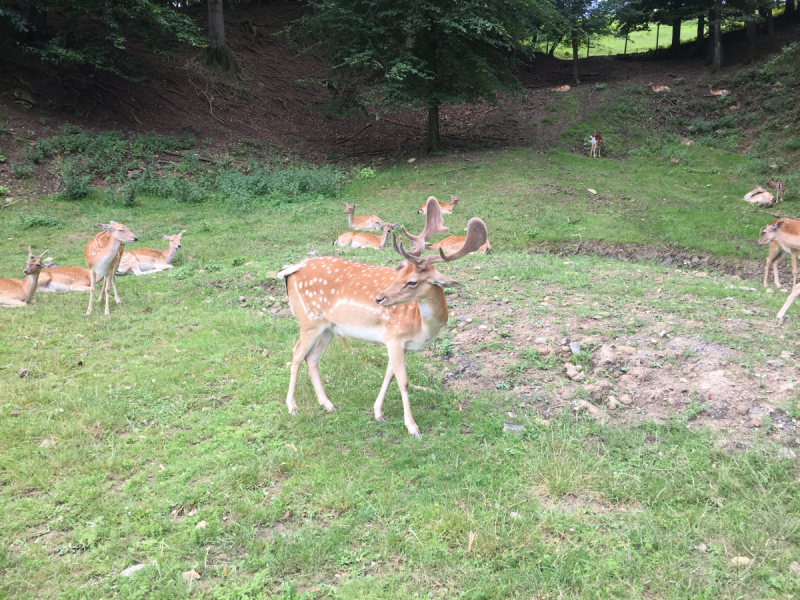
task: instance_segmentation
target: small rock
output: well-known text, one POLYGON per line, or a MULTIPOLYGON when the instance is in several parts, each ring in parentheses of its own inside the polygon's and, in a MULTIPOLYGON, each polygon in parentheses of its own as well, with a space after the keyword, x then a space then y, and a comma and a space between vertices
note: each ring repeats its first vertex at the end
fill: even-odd
POLYGON ((597 194, 597 191, 591 188, 587 188, 587 191, 592 194, 595 195, 597 194))
POLYGON ((619 398, 619 401, 624 405, 630 405, 633 403, 633 399, 630 395, 626 394, 622 394, 619 398))
POLYGON ((788 382, 780 386, 779 390, 783 392, 794 390, 796 386, 796 382, 788 382))
POLYGON ((790 572, 799 577, 800 577, 800 565, 797 561, 793 561, 790 565, 789 568, 790 572))
POLYGON ((775 368, 779 368, 783 366, 785 366, 784 365, 783 361, 775 359, 776 360, 770 360, 766 362, 767 365, 772 367, 775 368))
POLYGON ((618 400, 614 397, 613 396, 609 396, 606 401, 607 405, 610 410, 613 410, 617 408, 619 404, 618 400))
POLYGON ((28 369, 24 368, 21 368, 18 372, 18 374, 20 378, 26 378, 29 372, 28 369))
POLYGON ((536 348, 537 352, 543 357, 548 359, 551 354, 552 356, 553 351, 552 349, 546 346, 539 346, 537 347, 536 348))
POLYGON ((731 562, 734 567, 748 567, 752 562, 752 558, 741 556, 732 558, 731 562))
POLYGON ((416 160, 416 158, 412 157, 407 160, 408 163, 414 163, 416 160))
POLYGON ((595 353, 593 357, 593 361, 596 366, 606 366, 614 364, 616 361, 616 353, 613 347, 609 344, 603 344, 595 353))
POLYGON ((197 515, 198 512, 197 509, 191 509, 187 514, 188 517, 192 517, 197 515))
POLYGON ((706 553, 707 551, 707 547, 705 544, 701 543, 695 547, 695 549, 702 553, 706 553))
POLYGON ((589 413, 592 417, 597 417, 600 415, 600 411, 597 407, 590 403, 586 401, 581 399, 576 401, 573 405, 573 410, 576 412, 581 412, 585 411, 589 413))
POLYGON ((120 575, 125 577, 129 577, 136 572, 142 569, 147 565, 143 564, 138 564, 127 568, 122 571, 120 575))
POLYGON ((659 332, 659 336, 660 338, 664 338, 667 334, 666 330, 661 330, 663 331, 659 332))
POLYGON ((751 426, 754 427, 761 427, 762 423, 762 416, 760 415, 752 415, 751 418, 751 426))
POLYGON ((40 447, 41 448, 48 448, 52 447, 56 445, 56 441, 51 439, 46 439, 41 442, 40 447))
POLYGON ((527 430, 525 426, 507 423, 504 423, 503 426, 502 431, 505 432, 519 434, 523 433, 527 430))
POLYGON ((203 521, 198 522, 195 526, 196 529, 203 529, 207 527, 207 522, 203 520, 203 521))
POLYGON ((578 371, 574 365, 568 363, 564 365, 566 372, 567 378, 574 381, 578 381, 585 378, 585 374, 578 371))
POLYGON ((244 303, 246 300, 247 299, 243 296, 239 296, 239 302, 240 302, 244 303))
POLYGON ((767 288, 766 291, 767 294, 775 294, 774 289, 770 288, 767 288))
POLYGON ((185 581, 190 582, 196 580, 198 580, 202 577, 196 571, 192 570, 182 573, 182 576, 185 581))
POLYGON ((506 415, 510 418, 516 418, 516 413, 512 412, 507 412, 506 415))
POLYGON ((581 347, 579 342, 569 342, 569 347, 573 355, 579 354, 581 350, 581 347))
POLYGON ((511 511, 510 516, 515 519, 520 517, 520 514, 516 512, 512 512, 511 511))
POLYGON ((749 413, 750 407, 746 404, 738 404, 735 409, 738 414, 741 415, 745 415, 749 413))
POLYGON ((795 460, 796 456, 795 452, 787 448, 783 447, 778 450, 778 457, 785 460, 795 460))

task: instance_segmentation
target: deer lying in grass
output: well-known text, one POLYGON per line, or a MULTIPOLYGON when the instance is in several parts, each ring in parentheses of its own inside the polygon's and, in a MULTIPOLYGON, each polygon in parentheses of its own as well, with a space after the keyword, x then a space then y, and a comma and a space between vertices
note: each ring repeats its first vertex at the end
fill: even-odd
POLYGON ((778 229, 784 234, 796 236, 800 239, 800 220, 784 218, 774 221, 762 229, 761 234, 755 245, 761 246, 769 243, 769 254, 766 263, 763 285, 768 288, 770 265, 773 269, 773 279, 776 286, 782 288, 779 273, 779 264, 784 255, 789 254, 792 262, 793 282, 792 287, 797 286, 797 257, 800 250, 778 240, 773 231, 778 229))
POLYGON ((653 91, 658 93, 663 92, 670 92, 671 88, 665 85, 656 85, 651 81, 649 84, 653 91))
POLYGON ((784 193, 786 188, 786 184, 784 180, 778 180, 770 179, 767 183, 767 187, 776 191, 776 196, 777 202, 783 201, 784 197, 784 193))
POLYGON ((310 378, 320 405, 330 412, 337 410, 326 396, 318 368, 319 357, 333 338, 338 337, 378 343, 386 346, 389 360, 384 380, 373 409, 376 421, 384 422, 383 403, 392 378, 396 377, 403 402, 404 423, 411 436, 422 437, 411 413, 405 359, 406 351, 423 349, 431 343, 448 321, 449 312, 443 288, 461 286, 456 281, 438 272, 433 264, 456 260, 480 248, 487 240, 486 227, 482 220, 474 218, 469 221, 466 239, 460 250, 449 255, 440 250, 440 255, 421 257, 427 238, 436 233, 446 233, 438 203, 430 198, 427 208, 425 228, 419 236, 412 236, 402 227, 403 233, 414 243, 408 252, 392 233, 393 248, 406 260, 396 269, 355 262, 333 257, 309 258, 283 269, 277 276, 285 280, 291 308, 300 325, 300 338, 294 347, 290 380, 286 403, 291 415, 299 412, 294 398, 298 374, 303 360, 307 365, 310 378))
POLYGON ((769 207, 775 204, 775 197, 761 186, 756 186, 753 190, 745 195, 743 199, 748 202, 764 207, 769 207))
POLYGON ((178 234, 171 236, 161 235, 160 237, 168 241, 168 248, 163 251, 145 248, 138 249, 123 253, 117 271, 116 275, 123 275, 127 274, 142 275, 148 273, 153 273, 172 268, 171 262, 182 245, 181 240, 185 230, 178 234))
POLYGON ((729 95, 729 91, 726 89, 714 89, 710 84, 709 87, 710 95, 718 97, 723 97, 729 95))
MULTIPOLYGON (((450 236, 432 244, 426 244, 426 250, 437 250, 441 249, 448 253, 456 252, 462 247, 466 240, 466 236, 450 236)), ((487 254, 493 250, 487 237, 486 241, 476 252, 487 254)))
MULTIPOLYGON (((793 259, 793 270, 795 277, 795 284, 790 294, 777 316, 778 323, 781 323, 786 313, 794 301, 800 294, 800 285, 796 285, 796 255, 800 248, 800 236, 793 233, 796 229, 798 221, 787 219, 780 219, 761 229, 761 234, 755 245, 761 245, 770 244, 771 256, 772 254, 772 245, 775 241, 780 245, 781 249, 790 253, 793 259)), ((777 278, 777 269, 775 273, 777 278)))
POLYGON ((593 157, 600 157, 600 153, 603 143, 603 139, 601 135, 595 132, 590 135, 590 145, 591 143, 590 156, 593 157))
POLYGON ((442 201, 438 201, 435 197, 431 196, 428 199, 425 204, 422 205, 418 211, 418 214, 426 214, 428 204, 432 199, 437 202, 440 208, 442 214, 452 214, 456 206, 460 200, 460 196, 450 195, 451 203, 447 203, 442 201))
POLYGON ((26 276, 24 280, 0 278, 0 306, 17 307, 24 306, 32 302, 37 288, 37 282, 43 266, 42 260, 49 249, 45 251, 37 257, 32 252, 29 246, 29 254, 27 262, 23 272, 26 276))
POLYGON ((383 226, 383 232, 382 236, 368 233, 361 233, 347 232, 339 236, 333 243, 334 246, 350 246, 354 248, 370 248, 383 250, 387 241, 389 232, 399 224, 384 223, 383 226))
POLYGON ((552 88, 552 91, 557 92, 566 92, 570 90, 571 86, 564 84, 566 85, 563 85, 552 88))
POLYGON ((39 276, 37 289, 41 291, 50 291, 54 292, 65 291, 90 291, 91 279, 90 270, 79 267, 47 267, 42 270, 39 276))
POLYGON ((343 212, 348 215, 348 225, 351 229, 360 230, 376 230, 382 228, 384 221, 375 215, 361 216, 354 216, 355 210, 355 204, 351 204, 345 203, 345 208, 343 212))
POLYGON ((109 284, 113 289, 116 304, 122 304, 116 288, 115 277, 124 249, 124 242, 135 242, 139 239, 124 225, 111 220, 108 224, 97 224, 103 231, 99 233, 87 244, 84 254, 90 273, 90 300, 86 315, 92 314, 95 288, 98 280, 104 278, 101 295, 105 294, 105 315, 109 315, 109 284))

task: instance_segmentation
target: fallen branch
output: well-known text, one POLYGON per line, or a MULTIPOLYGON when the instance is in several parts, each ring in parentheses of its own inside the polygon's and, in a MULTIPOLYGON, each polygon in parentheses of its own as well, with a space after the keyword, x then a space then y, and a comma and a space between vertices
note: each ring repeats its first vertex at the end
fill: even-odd
POLYGON ((0 205, 0 210, 2 210, 8 207, 23 201, 25 199, 21 198, 17 200, 9 203, 6 203, 2 205, 0 205))
POLYGON ((686 191, 687 191, 694 193, 698 193, 694 190, 692 190, 676 184, 676 188, 677 187, 686 191))
POLYGON ((373 125, 373 123, 369 123, 353 135, 345 139, 338 142, 336 143, 341 144, 346 143, 359 135, 364 131, 373 125))

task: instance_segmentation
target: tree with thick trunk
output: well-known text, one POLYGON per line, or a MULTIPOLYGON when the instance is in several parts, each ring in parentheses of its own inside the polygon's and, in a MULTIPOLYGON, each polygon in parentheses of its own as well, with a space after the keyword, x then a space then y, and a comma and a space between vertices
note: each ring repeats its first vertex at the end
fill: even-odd
POLYGON ((422 146, 421 151, 427 154, 432 153, 437 153, 442 151, 439 128, 439 105, 435 104, 428 107, 427 134, 422 146))
POLYGON ((579 61, 578 52, 580 40, 576 37, 573 37, 571 41, 572 46, 573 60, 573 77, 576 84, 580 84, 581 82, 579 70, 579 61))
POLYGON ((704 42, 705 22, 704 14, 699 14, 697 21, 697 31, 695 49, 695 55, 700 56, 703 51, 704 42))
POLYGON ((721 26, 722 24, 722 0, 715 0, 714 18, 713 25, 713 55, 711 67, 711 72, 717 72, 722 69, 723 63, 723 55, 722 32, 721 26))
POLYGON ((682 21, 680 17, 675 17, 672 21, 672 34, 671 49, 674 53, 679 50, 681 41, 681 25, 682 21))
POLYGON ((749 8, 745 13, 745 24, 748 46, 748 60, 751 62, 755 61, 758 55, 757 38, 757 25, 758 13, 750 3, 749 8))
POLYGON ((223 0, 208 0, 209 46, 200 53, 200 62, 213 71, 227 76, 231 76, 238 79, 242 77, 242 69, 227 45, 226 39, 223 8, 223 0))

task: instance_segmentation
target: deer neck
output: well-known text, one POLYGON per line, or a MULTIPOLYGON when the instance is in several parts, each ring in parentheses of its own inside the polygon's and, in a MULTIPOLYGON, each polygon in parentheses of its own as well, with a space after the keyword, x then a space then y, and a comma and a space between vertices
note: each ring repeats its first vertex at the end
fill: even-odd
POLYGON ((348 213, 348 224, 349 228, 354 229, 355 229, 354 218, 354 213, 348 213))
POLYGON ((791 234, 778 230, 775 235, 773 239, 780 244, 788 247, 792 247, 800 250, 800 236, 791 234))
POLYGON ((434 287, 432 291, 424 296, 417 299, 419 309, 420 325, 420 331, 426 343, 435 338, 439 332, 447 323, 449 317, 449 313, 443 288, 438 287, 434 287))
POLYGON ((31 302, 34 296, 37 287, 40 271, 38 271, 34 274, 31 274, 26 276, 22 283, 23 298, 21 300, 27 304, 31 302))
POLYGON ((385 249, 385 245, 388 237, 388 230, 384 230, 383 234, 380 241, 380 249, 385 249))
POLYGON ((167 264, 171 263, 175 256, 177 252, 177 246, 171 243, 170 243, 167 249, 161 253, 163 257, 167 264))

